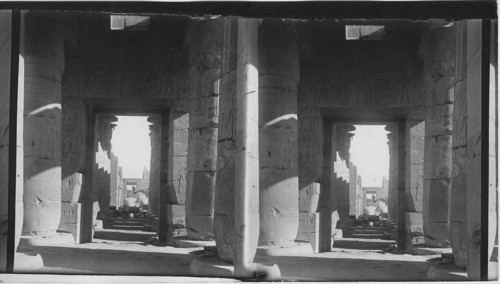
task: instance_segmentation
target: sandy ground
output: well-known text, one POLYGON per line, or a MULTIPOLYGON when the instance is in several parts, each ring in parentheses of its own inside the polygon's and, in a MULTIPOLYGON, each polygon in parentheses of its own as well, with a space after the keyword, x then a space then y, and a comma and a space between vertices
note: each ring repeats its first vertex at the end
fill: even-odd
MULTIPOLYGON (((160 247, 148 242, 153 237, 154 233, 141 231, 134 228, 122 229, 111 228, 101 230, 96 232, 94 242, 83 244, 69 244, 54 246, 42 246, 32 247, 43 257, 44 267, 34 272, 45 274, 82 274, 105 275, 141 275, 164 276, 189 276, 189 266, 191 258, 189 252, 198 249, 189 248, 160 247)), ((274 257, 267 258, 278 264, 285 281, 409 281, 425 281, 430 262, 428 260, 440 255, 418 255, 387 253, 381 251, 391 245, 392 241, 373 239, 345 239, 336 242, 336 246, 332 252, 274 257)), ((170 281, 164 278, 165 283, 170 281)), ((143 278, 146 283, 148 278, 143 278)))

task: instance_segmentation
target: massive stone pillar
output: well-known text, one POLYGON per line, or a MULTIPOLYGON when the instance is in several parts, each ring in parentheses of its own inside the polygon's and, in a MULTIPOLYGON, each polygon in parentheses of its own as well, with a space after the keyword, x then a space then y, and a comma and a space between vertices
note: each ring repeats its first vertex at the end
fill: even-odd
POLYGON ((110 166, 110 207, 115 208, 115 209, 119 207, 120 192, 118 186, 119 186, 118 171, 118 157, 113 154, 115 153, 111 153, 110 166))
POLYGON ((350 131, 354 131, 355 127, 352 125, 337 125, 337 139, 336 141, 338 157, 334 166, 334 171, 336 174, 335 185, 337 193, 337 199, 339 218, 339 223, 336 229, 346 230, 345 226, 349 217, 350 195, 349 197, 350 181, 349 156, 350 142, 353 135, 350 131))
POLYGON ((61 25, 54 16, 35 12, 31 12, 26 17, 25 76, 25 86, 24 157, 24 217, 23 234, 37 234, 55 232, 59 225, 61 213, 61 75, 64 70, 64 46, 61 25))
POLYGON ((81 218, 82 208, 81 197, 83 181, 85 177, 83 173, 85 170, 86 156, 87 114, 85 105, 82 99, 66 98, 63 93, 62 106, 62 165, 61 220, 58 231, 72 232, 76 243, 81 242, 80 235, 81 218))
POLYGON ((427 110, 425 130, 424 182, 423 203, 424 235, 426 244, 433 247, 443 247, 449 245, 449 226, 451 174, 452 162, 452 132, 453 126, 452 122, 453 100, 454 70, 455 38, 454 28, 449 27, 432 27, 426 36, 426 54, 424 67, 425 71, 424 79, 427 92, 427 110))
MULTIPOLYGON (((407 213, 408 204, 406 186, 408 176, 407 171, 408 166, 406 162, 408 154, 406 145, 407 143, 406 129, 407 123, 403 122, 399 122, 397 125, 397 135, 395 141, 395 147, 398 151, 397 160, 398 170, 397 174, 398 174, 397 186, 398 190, 397 225, 398 229, 397 240, 397 246, 399 251, 406 251, 408 245, 407 238, 407 234, 411 229, 411 224, 418 224, 418 214, 415 222, 406 218, 412 217, 407 213)), ((418 225, 415 230, 418 232, 418 225)), ((422 232, 422 228, 420 228, 420 232, 422 232)), ((422 220, 421 215, 419 220, 422 220)))
POLYGON ((405 136, 406 140, 404 144, 406 148, 405 179, 405 190, 406 204, 404 222, 405 220, 405 246, 407 249, 411 245, 424 243, 423 228, 423 183, 424 157, 425 115, 421 110, 415 109, 411 109, 405 128, 406 132, 405 136))
POLYGON ((336 137, 337 127, 330 124, 324 124, 324 137, 325 137, 323 150, 324 156, 323 165, 322 188, 325 190, 321 190, 319 200, 320 224, 320 252, 331 251, 333 244, 333 238, 339 218, 339 215, 337 209, 337 197, 335 189, 334 191, 335 179, 334 166, 336 159, 336 151, 331 151, 336 148, 336 137))
POLYGON ((495 84, 496 74, 496 29, 492 29, 491 38, 490 54, 484 54, 483 44, 489 39, 483 38, 483 28, 491 29, 480 20, 467 20, 466 43, 467 62, 466 81, 467 129, 467 152, 466 173, 467 185, 466 189, 467 203, 467 227, 469 243, 467 255, 467 270, 469 280, 479 280, 481 275, 482 256, 490 259, 497 229, 497 197, 496 180, 497 176, 496 151, 496 120, 495 116, 496 106, 496 88, 495 84), (482 226, 486 220, 481 213, 486 207, 488 211, 488 236, 482 235, 482 226), (489 67, 484 65, 489 63, 490 74, 489 85, 483 84, 484 70, 489 67), (482 136, 484 123, 483 116, 487 116, 489 137, 482 136), (488 190, 488 198, 489 204, 484 203, 484 189, 488 190), (484 100, 489 100, 489 112, 483 108, 484 100), (481 251, 484 246, 488 246, 486 252, 488 256, 482 255, 481 251), (488 180, 486 185, 483 174, 488 175, 488 180), (484 90, 483 87, 489 87, 489 90, 484 90), (483 241, 486 236, 488 242, 483 241), (486 57, 490 60, 485 62, 486 57))
POLYGON ((202 240, 213 240, 213 225, 215 190, 215 180, 217 153, 218 122, 218 105, 219 101, 217 81, 220 75, 222 30, 221 20, 207 20, 195 22, 189 34, 190 40, 190 58, 191 96, 189 134, 186 197, 186 227, 188 236, 193 239, 202 240))
POLYGON ((237 136, 235 125, 237 112, 236 105, 236 71, 238 27, 237 18, 230 17, 225 19, 223 30, 222 51, 222 62, 219 101, 219 120, 218 137, 217 160, 217 173, 214 212, 214 234, 216 242, 218 254, 220 259, 233 262, 234 257, 235 227, 234 212, 234 199, 235 167, 233 155, 236 149, 235 140, 237 136))
POLYGON ((20 38, 13 38, 12 30, 17 28, 12 25, 14 16, 12 11, 0 11, 0 41, 2 44, 0 47, 0 87, 0 121, 0 228, 1 232, 0 237, 0 273, 6 272, 7 266, 7 250, 11 249, 16 250, 19 243, 23 222, 23 116, 24 94, 23 90, 24 82, 24 64, 22 55, 23 53, 23 36, 22 23, 20 29, 20 38), (9 211, 12 207, 8 205, 14 205, 15 211, 15 237, 13 247, 9 246, 8 225, 9 211), (18 85, 17 104, 11 104, 11 92, 16 86, 11 86, 11 76, 18 76, 18 85), (16 58, 11 57, 13 41, 20 40, 20 54, 15 54, 16 58), (9 204, 9 191, 15 186, 15 204, 9 204), (11 74, 11 65, 19 63, 19 74, 11 74), (17 126, 10 119, 11 117, 17 117, 17 126), (11 144, 11 139, 16 136, 15 144, 11 144), (15 161, 15 167, 12 167, 12 161, 15 161))
POLYGON ((387 135, 388 140, 387 144, 389 149, 389 181, 388 204, 388 218, 392 223, 397 224, 398 216, 398 179, 399 181, 398 172, 398 157, 397 136, 398 134, 397 125, 393 123, 386 125, 385 130, 389 132, 387 135))
POLYGON ((163 244, 171 244, 174 237, 186 236, 185 219, 186 183, 188 142, 189 114, 172 110, 168 116, 162 117, 161 136, 162 134, 161 147, 161 164, 160 185, 159 242, 163 244))
POLYGON ((319 108, 299 108, 298 126, 299 130, 299 190, 299 227, 296 239, 309 242, 315 252, 319 252, 319 235, 320 215, 318 211, 319 199, 321 189, 321 179, 323 172, 323 146, 324 142, 322 118, 319 108))
POLYGON ((112 130, 117 126, 113 122, 118 121, 117 117, 113 115, 102 114, 97 116, 97 135, 98 147, 96 157, 97 173, 94 177, 96 181, 99 194, 99 199, 100 212, 103 213, 109 210, 111 198, 111 192, 110 188, 111 184, 111 155, 112 151, 111 146, 112 130))
POLYGON ((358 216, 359 209, 358 204, 358 199, 359 191, 360 189, 358 185, 357 172, 357 166, 351 161, 349 164, 349 212, 349 216, 358 216))
POLYGON ((467 264, 467 251, 468 247, 467 226, 467 174, 466 169, 467 155, 467 102, 466 98, 467 76, 467 67, 466 63, 467 57, 467 26, 465 21, 455 23, 456 41, 455 66, 455 80, 453 110, 453 127, 452 150, 452 177, 450 195, 451 202, 450 213, 450 238, 455 264, 461 268, 466 268, 467 264))
POLYGON ((298 210, 298 139, 297 116, 297 84, 299 80, 299 64, 297 36, 292 25, 280 20, 264 20, 259 29, 259 140, 260 172, 260 231, 259 242, 263 245, 269 245, 293 243, 297 234, 299 217, 298 210))
POLYGON ((155 215, 159 215, 159 198, 160 182, 159 178, 160 174, 160 160, 161 155, 160 151, 161 141, 160 124, 160 120, 158 116, 151 116, 147 119, 151 124, 149 125, 150 135, 151 154, 150 165, 150 173, 149 196, 149 208, 151 212, 155 215))

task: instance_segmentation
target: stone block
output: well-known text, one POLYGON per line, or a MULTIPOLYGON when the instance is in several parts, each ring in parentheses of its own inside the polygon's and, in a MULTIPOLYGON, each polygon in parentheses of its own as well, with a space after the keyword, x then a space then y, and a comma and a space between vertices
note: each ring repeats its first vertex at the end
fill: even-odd
POLYGON ((453 111, 453 104, 447 104, 443 105, 439 105, 431 107, 428 112, 428 120, 426 124, 425 133, 425 137, 433 137, 443 135, 452 135, 453 131, 453 119, 452 115, 453 111))
POLYGON ((198 240, 213 240, 214 236, 213 229, 213 221, 214 217, 209 215, 210 216, 204 215, 186 215, 186 228, 187 234, 190 238, 198 240))
POLYGON ((298 170, 298 144, 296 122, 294 123, 290 123, 290 127, 294 125, 292 129, 286 127, 276 129, 277 125, 270 126, 269 129, 259 129, 259 150, 260 166, 272 168, 298 170))
POLYGON ((71 233, 76 243, 81 243, 81 239, 80 235, 81 229, 81 203, 61 203, 61 217, 59 226, 57 230, 58 231, 71 233))
POLYGON ((459 268, 465 269, 467 266, 467 248, 468 242, 467 227, 465 222, 450 222, 450 240, 453 254, 455 263, 459 268))
POLYGON ((234 215, 219 214, 215 214, 214 219, 214 230, 216 242, 217 250, 220 259, 230 262, 234 261, 234 245, 236 240, 236 236, 234 215))
POLYGON ((210 97, 198 98, 191 102, 192 106, 190 116, 189 125, 190 129, 197 129, 209 127, 210 128, 217 128, 219 121, 219 97, 217 96, 210 97))
POLYGON ((431 137, 427 138, 426 143, 426 151, 429 151, 427 156, 429 160, 426 163, 426 173, 425 171, 426 178, 451 178, 452 172, 452 135, 444 135, 446 136, 431 137))
POLYGON ((195 130, 191 130, 189 140, 190 140, 188 148, 189 150, 189 154, 187 162, 187 165, 190 171, 216 171, 217 151, 217 128, 205 128, 203 129, 195 130))
POLYGON ((270 242, 282 242, 293 241, 297 235, 299 219, 299 213, 281 213, 276 210, 273 214, 263 214, 261 211, 260 218, 260 227, 259 244, 267 244, 270 242))
POLYGON ((312 183, 300 188, 299 193, 299 212, 308 213, 313 213, 317 211, 319 201, 320 189, 320 184, 318 183, 312 183))
POLYGON ((215 172, 192 172, 188 174, 187 180, 189 181, 191 190, 190 205, 190 210, 189 214, 195 215, 199 214, 204 215, 213 215, 214 206, 215 190, 215 172))
POLYGON ((305 241, 310 243, 314 252, 317 253, 319 252, 319 237, 320 233, 319 228, 320 218, 319 213, 299 213, 299 227, 296 239, 297 240, 305 241))
POLYGON ((449 222, 450 210, 450 205, 451 201, 450 196, 450 191, 451 187, 449 179, 435 179, 431 180, 425 180, 425 186, 427 189, 427 200, 426 202, 427 208, 425 209, 427 217, 426 219, 430 222, 447 223, 449 222))
POLYGON ((423 176, 417 176, 412 179, 412 184, 414 184, 413 186, 408 189, 403 192, 405 192, 406 200, 407 204, 406 205, 409 211, 416 212, 423 212, 423 185, 424 183, 423 176))
POLYGON ((427 246, 434 247, 448 247, 450 244, 450 239, 449 235, 450 225, 449 223, 427 222, 424 225, 424 232, 425 242, 427 246))
POLYGON ((82 188, 83 176, 81 173, 73 173, 63 178, 62 183, 61 202, 74 203, 78 202, 82 188))
POLYGON ((416 212, 405 212, 405 216, 406 222, 407 233, 415 235, 422 235, 423 237, 423 218, 422 213, 416 212))
POLYGON ((171 204, 167 204, 167 223, 169 227, 180 228, 185 228, 186 223, 185 222, 185 205, 171 204))

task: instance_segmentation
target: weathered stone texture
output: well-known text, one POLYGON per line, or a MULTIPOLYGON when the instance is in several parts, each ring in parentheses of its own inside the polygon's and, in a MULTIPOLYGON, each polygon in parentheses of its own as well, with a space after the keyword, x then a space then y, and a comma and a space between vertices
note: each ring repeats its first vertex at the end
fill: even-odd
POLYGON ((157 20, 145 37, 144 33, 109 33, 109 15, 101 14, 93 14, 90 22, 87 15, 74 13, 73 18, 78 28, 71 32, 78 33, 77 50, 69 50, 68 59, 72 64, 68 65, 65 76, 67 84, 62 87, 74 89, 66 94, 77 97, 112 98, 145 98, 184 99, 189 96, 189 79, 187 67, 188 54, 181 46, 186 28, 186 20, 172 21, 157 20))
POLYGON ((319 213, 299 213, 299 228, 296 239, 297 240, 305 241, 310 243, 312 247, 314 252, 319 253, 319 231, 320 219, 319 213))
POLYGON ((150 174, 149 193, 149 204, 151 212, 156 215, 159 215, 159 202, 160 180, 161 143, 160 122, 160 118, 157 116, 150 116, 147 121, 152 123, 149 127, 150 131, 151 147, 150 174))
POLYGON ((452 146, 453 114, 455 59, 455 32, 452 28, 436 27, 428 32, 424 40, 426 42, 425 51, 426 55, 424 64, 427 101, 427 110, 425 132, 424 194, 423 211, 425 239, 428 246, 441 247, 450 245, 449 231, 450 221, 450 201, 452 161, 452 146))
POLYGON ((264 244, 275 244, 283 242, 293 242, 297 234, 299 224, 298 209, 298 136, 297 113, 297 84, 299 80, 298 42, 296 33, 290 23, 274 20, 264 20, 259 29, 259 147, 260 181, 260 230, 259 243, 264 244))
POLYGON ((299 106, 313 106, 322 108, 347 106, 355 108, 362 106, 405 107, 420 105, 422 97, 420 93, 421 88, 418 76, 418 60, 416 56, 421 36, 419 32, 413 31, 411 35, 402 31, 397 31, 382 41, 365 41, 362 46, 354 43, 357 41, 346 41, 344 37, 336 36, 340 31, 325 22, 305 24, 301 36, 308 42, 321 42, 321 44, 309 46, 308 53, 301 54, 301 78, 299 102, 299 106))
POLYGON ((24 136, 25 161, 24 166, 24 216, 23 233, 30 234, 35 234, 55 231, 59 224, 61 212, 61 74, 64 70, 64 45, 62 35, 57 18, 48 14, 32 12, 26 15, 26 47, 24 56, 25 62, 25 93, 24 102, 25 116, 24 125, 25 129, 24 136))

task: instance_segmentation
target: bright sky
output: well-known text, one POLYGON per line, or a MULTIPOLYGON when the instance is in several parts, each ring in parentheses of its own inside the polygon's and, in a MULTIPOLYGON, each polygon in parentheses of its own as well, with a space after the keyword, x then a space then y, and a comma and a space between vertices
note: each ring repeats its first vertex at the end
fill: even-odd
POLYGON ((356 129, 353 133, 355 134, 351 141, 350 154, 351 152, 351 159, 358 169, 358 173, 362 178, 362 187, 380 187, 382 184, 382 178, 384 175, 389 179, 389 154, 386 134, 388 133, 385 129, 385 125, 355 125, 356 129))
POLYGON ((112 151, 118 158, 118 164, 123 168, 123 178, 142 178, 143 168, 146 167, 149 171, 150 165, 150 158, 151 150, 150 146, 149 127, 148 127, 151 123, 147 122, 147 117, 141 116, 117 116, 118 120, 117 125, 114 130, 111 143, 112 143, 112 151))

